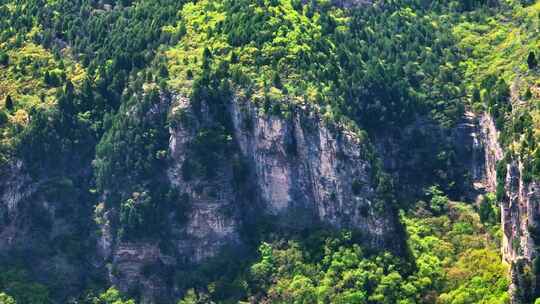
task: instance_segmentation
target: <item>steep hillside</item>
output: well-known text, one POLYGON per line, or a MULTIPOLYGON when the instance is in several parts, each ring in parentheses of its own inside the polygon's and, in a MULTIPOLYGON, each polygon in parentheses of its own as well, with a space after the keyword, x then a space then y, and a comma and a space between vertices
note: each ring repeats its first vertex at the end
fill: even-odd
POLYGON ((207 0, 193 1, 161 0, 24 0, 0 0, 0 303, 281 303, 530 303, 536 298, 536 179, 536 57, 535 52, 539 5, 509 1, 450 1, 207 0))
POLYGON ((538 106, 536 88, 539 77, 536 56, 540 37, 538 33, 540 4, 507 2, 501 8, 490 14, 479 12, 471 14, 468 20, 457 25, 454 31, 461 40, 460 45, 468 59, 463 64, 468 85, 472 94, 473 107, 478 112, 483 111, 487 113, 482 121, 486 144, 487 188, 496 194, 497 200, 501 203, 503 235, 502 251, 505 260, 512 264, 512 290, 517 302, 529 303, 538 297, 538 243, 537 220, 540 213, 538 202, 538 123, 538 106))

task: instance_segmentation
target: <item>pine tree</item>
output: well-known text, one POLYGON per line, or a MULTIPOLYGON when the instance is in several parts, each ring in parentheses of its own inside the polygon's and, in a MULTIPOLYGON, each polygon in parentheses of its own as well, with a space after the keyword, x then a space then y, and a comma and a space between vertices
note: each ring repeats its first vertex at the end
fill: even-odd
POLYGON ((529 87, 525 93, 525 96, 524 96, 526 100, 530 100, 532 97, 532 93, 530 87, 529 87))
POLYGON ((159 70, 159 74, 160 78, 167 78, 169 74, 168 71, 167 67, 165 65, 161 65, 159 70))
POLYGON ((9 110, 13 110, 14 106, 14 103, 11 96, 9 95, 7 95, 5 102, 5 108, 9 110))
POLYGON ((211 62, 212 55, 211 51, 207 48, 205 48, 203 54, 203 65, 202 63, 203 70, 208 70, 210 66, 210 60, 211 62))
POLYGON ((236 52, 232 52, 231 54, 230 61, 233 64, 237 64, 239 61, 238 54, 236 52))
POLYGON ((52 85, 53 84, 52 81, 50 73, 47 70, 44 75, 44 83, 48 86, 52 85))
POLYGON ((282 89, 283 87, 281 80, 281 79, 278 73, 274 73, 272 81, 273 86, 279 89, 282 89))
POLYGON ((532 51, 531 51, 528 56, 527 61, 529 69, 533 69, 536 68, 538 63, 534 52, 532 51))
POLYGON ((0 52, 0 65, 6 66, 9 62, 9 57, 5 52, 1 51, 0 52))
POLYGON ((476 86, 473 92, 472 99, 472 101, 476 103, 481 101, 481 95, 480 91, 476 86))

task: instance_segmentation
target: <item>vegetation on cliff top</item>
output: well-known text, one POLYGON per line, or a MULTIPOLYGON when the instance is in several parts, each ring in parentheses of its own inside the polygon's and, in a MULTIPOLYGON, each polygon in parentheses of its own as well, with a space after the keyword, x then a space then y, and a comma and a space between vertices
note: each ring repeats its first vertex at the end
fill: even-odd
POLYGON ((457 38, 465 59, 460 63, 464 70, 465 80, 472 97, 473 108, 479 111, 487 110, 494 118, 497 128, 501 131, 500 142, 507 153, 506 160, 520 160, 524 166, 524 182, 540 181, 540 150, 538 144, 540 140, 540 118, 538 82, 540 78, 537 59, 540 55, 538 30, 540 26, 540 3, 529 1, 503 1, 501 9, 490 12, 480 10, 469 14, 466 18, 462 18, 453 31, 457 38))
POLYGON ((227 77, 238 90, 237 94, 245 95, 256 102, 269 102, 272 107, 286 107, 283 101, 316 105, 326 118, 334 121, 351 120, 369 131, 375 131, 382 125, 399 127, 411 121, 414 116, 431 112, 434 118, 447 127, 454 124, 462 113, 465 93, 460 83, 460 72, 455 63, 460 58, 449 30, 450 20, 439 12, 423 8, 421 4, 411 3, 412 7, 397 5, 366 7, 348 13, 324 1, 315 1, 303 6, 299 0, 282 0, 277 1, 201 1, 186 4, 180 13, 181 17, 177 25, 164 27, 163 31, 179 39, 176 45, 164 51, 169 69, 171 87, 188 94, 196 83, 197 76, 216 71, 216 77, 227 77))

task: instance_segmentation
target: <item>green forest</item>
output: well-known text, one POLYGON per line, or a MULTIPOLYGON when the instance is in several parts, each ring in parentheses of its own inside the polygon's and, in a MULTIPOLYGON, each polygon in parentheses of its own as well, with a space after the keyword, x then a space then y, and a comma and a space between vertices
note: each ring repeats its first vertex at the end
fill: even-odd
MULTIPOLYGON (((360 139, 370 164, 374 215, 393 213, 401 230, 395 239, 404 244, 400 250, 377 250, 366 244, 362 230, 321 225, 299 230, 274 227, 272 217, 242 225, 239 234, 244 243, 240 254, 227 249, 199 265, 176 269, 173 274, 151 265, 141 271, 148 280, 157 273, 175 289, 169 303, 321 303, 398 304, 540 303, 540 259, 537 254, 520 272, 511 271, 515 266, 503 258, 503 239, 519 253, 520 239, 505 239, 501 202, 510 200, 506 178, 512 163, 519 162, 520 185, 540 182, 540 2, 529 0, 426 0, 352 1, 291 0, 0 0, 0 185, 0 214, 0 231, 10 225, 13 212, 6 193, 17 181, 9 171, 22 166, 25 179, 34 181, 22 224, 31 223, 32 245, 51 233, 51 240, 31 252, 10 250, 0 241, 0 304, 50 304, 61 303, 116 304, 155 303, 141 300, 141 290, 125 290, 98 273, 61 272, 57 275, 36 275, 32 260, 43 259, 54 269, 57 256, 71 264, 90 268, 105 226, 119 244, 139 244, 156 240, 162 253, 176 250, 169 240, 177 231, 169 223, 181 226, 189 221, 193 203, 170 179, 171 131, 183 126, 200 127, 185 153, 180 175, 185 182, 209 183, 221 175, 225 163, 231 167, 233 184, 226 186, 244 195, 251 176, 237 146, 234 121, 227 115, 232 99, 254 104, 259 114, 294 121, 298 112, 306 110, 341 132, 351 132, 360 139), (463 167, 452 137, 468 112, 493 118, 503 155, 496 165, 497 186, 472 198, 468 194, 472 177, 463 167), (388 168, 388 159, 380 151, 385 142, 405 147, 396 152, 397 174, 388 168), (175 109, 175 99, 187 98, 194 113, 175 109), (31 201, 56 202, 52 221, 42 206, 31 201), (65 283, 76 279, 66 274, 77 275, 77 292, 66 295, 65 283), (516 281, 525 286, 513 293, 508 287, 516 281), (56 232, 55 220, 70 224, 56 232), (203 128, 197 120, 212 120, 203 128)), ((526 223, 534 252, 538 250, 540 210, 532 210, 526 223)), ((360 178, 349 182, 354 196, 364 192, 360 178)), ((115 276, 114 260, 107 261, 107 268, 115 276)), ((194 189, 202 197, 205 190, 194 189)))

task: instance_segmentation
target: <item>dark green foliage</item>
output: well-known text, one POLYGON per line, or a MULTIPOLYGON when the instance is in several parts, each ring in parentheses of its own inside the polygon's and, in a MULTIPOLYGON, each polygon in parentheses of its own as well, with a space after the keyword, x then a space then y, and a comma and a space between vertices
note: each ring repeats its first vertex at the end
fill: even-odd
POLYGON ((531 51, 528 56, 527 58, 527 62, 529 69, 535 69, 537 67, 538 63, 536 57, 535 52, 531 51))
MULTIPOLYGON (((49 297, 49 290, 44 285, 33 282, 28 273, 20 268, 16 268, 0 267, 0 290, 8 294, 13 297, 17 304, 48 304, 53 303, 49 297)), ((10 304, 9 302, 5 304, 10 304)))
POLYGON ((87 96, 82 92, 75 92, 72 86, 69 82, 58 96, 58 104, 56 109, 37 109, 32 112, 32 118, 30 125, 26 127, 20 135, 20 139, 18 143, 18 153, 26 162, 32 172, 37 173, 49 170, 48 175, 52 172, 67 175, 69 170, 75 168, 81 168, 82 163, 92 160, 97 136, 100 132, 100 123, 93 119, 100 117, 100 110, 98 106, 89 111, 94 100, 92 96, 87 96))
POLYGON ((479 88, 475 87, 473 91, 472 99, 473 103, 476 103, 481 102, 481 96, 479 88))
MULTIPOLYGON (((312 2, 306 7, 308 19, 313 17, 310 12, 319 14, 318 24, 323 28, 324 42, 318 43, 316 38, 306 41, 307 37, 298 38, 297 44, 310 43, 313 51, 303 51, 294 55, 294 62, 289 62, 290 53, 286 42, 282 45, 275 45, 275 50, 270 54, 262 53, 252 58, 257 67, 271 66, 273 70, 269 77, 264 80, 265 84, 302 96, 305 92, 308 83, 313 82, 319 87, 326 85, 329 89, 317 97, 317 102, 330 103, 331 114, 339 121, 343 113, 369 131, 378 132, 382 123, 386 128, 403 126, 414 119, 413 113, 426 114, 433 110, 439 112, 434 118, 446 127, 452 125, 463 112, 459 83, 460 73, 457 69, 444 67, 441 74, 437 68, 448 62, 454 62, 459 57, 445 50, 454 48, 451 34, 445 31, 445 26, 434 27, 429 18, 417 18, 412 11, 405 10, 398 4, 372 7, 368 6, 351 11, 352 19, 346 24, 349 30, 339 31, 330 6, 312 2), (299 80, 286 79, 291 68, 301 74, 299 80), (332 49, 328 44, 336 44, 332 49), (400 37, 391 40, 387 37, 400 37)), ((208 34, 213 37, 225 36, 231 45, 239 49, 248 46, 259 48, 270 44, 280 30, 294 30, 294 26, 283 15, 272 12, 273 8, 281 10, 279 2, 225 1, 223 10, 227 18, 208 34)), ((203 69, 207 68, 210 55, 216 61, 218 56, 206 48, 203 57, 203 69)), ((237 51, 230 52, 230 63, 238 62, 237 51)), ((429 10, 424 11, 418 6, 418 14, 430 14, 429 10)))
POLYGON ((351 186, 353 194, 355 195, 359 195, 361 193, 362 189, 362 184, 359 180, 355 179, 352 184, 351 186))
POLYGON ((496 168, 497 176, 496 198, 498 202, 500 202, 505 199, 506 194, 505 190, 506 180, 507 168, 507 164, 505 160, 502 160, 497 162, 496 168))
POLYGON ((131 197, 121 204, 120 213, 120 225, 121 229, 119 235, 124 239, 134 239, 148 232, 149 226, 153 224, 150 214, 154 213, 157 207, 152 205, 152 197, 146 192, 139 193, 135 191, 131 197))
POLYGON ((535 299, 533 295, 534 290, 533 285, 534 276, 532 270, 526 261, 521 259, 512 264, 512 271, 515 275, 517 284, 521 287, 516 292, 514 296, 521 303, 532 303, 535 299))
MULTIPOLYGON (((498 78, 492 75, 485 79, 482 83, 482 87, 488 91, 488 94, 485 96, 488 110, 493 117, 495 121, 496 127, 504 133, 505 131, 505 122, 507 114, 511 112, 510 93, 510 88, 503 78, 498 78)), ((503 145, 508 142, 507 141, 504 136, 501 136, 501 141, 503 145)))
POLYGON ((491 205, 485 200, 481 202, 479 212, 480 218, 482 222, 482 223, 486 223, 490 221, 493 217, 493 210, 491 205))
POLYGON ((446 212, 448 207, 449 201, 448 197, 440 190, 438 186, 431 186, 426 192, 427 197, 430 199, 430 203, 429 207, 432 212, 436 215, 438 215, 442 214, 446 212))
MULTIPOLYGON (((302 96, 310 83, 321 89, 312 102, 322 105, 322 111, 329 120, 351 122, 368 131, 369 136, 389 137, 399 133, 404 126, 409 126, 422 116, 429 116, 436 126, 445 130, 453 126, 464 112, 464 91, 460 84, 461 70, 446 64, 460 60, 451 34, 445 30, 451 26, 430 11, 413 5, 415 10, 409 11, 397 4, 378 7, 365 7, 360 10, 351 10, 351 20, 347 23, 348 30, 339 30, 329 8, 313 2, 308 6, 306 16, 310 16, 309 11, 320 14, 319 24, 324 30, 325 43, 311 43, 312 52, 300 52, 293 63, 285 65, 289 49, 285 46, 278 45, 272 54, 258 53, 253 60, 258 68, 271 67, 272 72, 264 81, 265 105, 273 115, 282 113, 282 98, 272 99, 271 87, 282 89, 281 93, 302 96), (289 80, 291 69, 298 70, 299 76, 289 80), (428 14, 427 18, 419 18, 414 14, 428 14), (440 26, 434 27, 432 22, 441 22, 440 26), (334 48, 327 47, 334 44, 334 48)), ((241 48, 247 45, 260 48, 271 42, 280 25, 292 30, 294 26, 286 23, 266 22, 274 18, 280 19, 282 15, 267 12, 280 4, 268 2, 251 5, 242 1, 225 2, 226 19, 214 31, 207 33, 213 37, 226 36, 233 47, 241 48)), ((453 172, 457 162, 454 154, 441 138, 448 136, 442 132, 430 138, 423 133, 421 140, 410 139, 401 146, 415 147, 413 151, 405 151, 400 157, 407 160, 422 153, 422 161, 402 171, 411 171, 411 180, 432 184, 435 177, 445 190, 454 187, 457 194, 459 186, 450 181, 455 177, 439 172, 453 172)), ((239 72, 232 72, 232 78, 237 84, 249 88, 252 84, 244 82, 239 72)), ((230 53, 231 61, 236 61, 236 51, 230 53)), ((212 60, 217 61, 220 55, 214 54, 212 60)), ((298 44, 305 42, 300 38, 298 44)))
POLYGON ((480 218, 481 222, 486 225, 495 225, 499 224, 500 220, 500 216, 499 205, 492 193, 487 195, 487 196, 483 197, 482 201, 480 202, 480 206, 478 211, 480 218))
POLYGON ((44 75, 44 83, 49 86, 55 87, 59 85, 61 82, 61 81, 56 73, 51 73, 48 71, 46 71, 44 75))
POLYGON ((539 257, 535 257, 533 260, 532 264, 532 268, 533 272, 536 276, 540 275, 540 259, 539 257))
POLYGON ((195 175, 201 176, 206 178, 210 178, 215 175, 217 167, 219 166, 219 162, 226 153, 232 139, 231 138, 223 127, 212 128, 199 130, 193 142, 190 147, 191 157, 191 161, 195 164, 192 168, 195 175))
POLYGON ((10 111, 13 110, 14 106, 14 103, 12 97, 9 95, 7 95, 5 101, 5 108, 10 111))
POLYGON ((168 95, 161 96, 156 88, 147 93, 139 92, 132 96, 127 97, 119 111, 112 119, 112 124, 96 147, 96 157, 94 164, 97 188, 99 192, 111 191, 115 194, 108 198, 107 207, 120 207, 120 233, 122 237, 130 239, 152 235, 160 232, 159 226, 163 224, 161 216, 165 211, 173 208, 172 201, 167 200, 175 198, 168 195, 170 188, 164 174, 164 167, 168 157, 161 152, 167 150, 169 134, 167 127, 168 95))
POLYGON ((5 111, 1 110, 0 111, 0 127, 1 127, 8 122, 8 116, 5 111))
POLYGON ((530 100, 532 97, 532 93, 530 89, 530 87, 528 88, 527 89, 524 97, 526 100, 530 100))
POLYGON ((6 53, 1 50, 0 51, 0 65, 6 66, 9 62, 9 57, 6 53))
POLYGON ((474 9, 485 5, 492 2, 493 1, 485 0, 461 0, 459 1, 461 9, 464 11, 470 11, 474 9))
MULTIPOLYGON (((171 99, 168 79, 175 76, 162 52, 178 42, 189 32, 178 13, 185 1, 169 0, 104 0, 14 1, 0 0, 0 67, 14 61, 8 55, 28 41, 44 46, 63 67, 67 55, 85 67, 85 78, 71 82, 63 68, 33 75, 52 95, 40 95, 42 105, 28 107, 29 123, 17 133, 14 155, 20 158, 36 180, 46 177, 36 194, 57 204, 55 217, 77 221, 76 233, 56 236, 50 243, 51 248, 82 265, 90 263, 82 258, 89 250, 85 241, 97 227, 90 222, 93 205, 103 198, 114 230, 121 241, 160 240, 160 245, 167 249, 167 221, 172 213, 183 224, 191 197, 170 185, 167 176, 169 127, 188 129, 196 134, 188 149, 181 173, 185 181, 209 180, 220 174, 224 163, 233 167, 233 188, 241 193, 252 173, 234 148, 228 104, 238 88, 244 90, 248 98, 256 95, 256 83, 261 79, 264 108, 267 114, 291 117, 294 97, 319 109, 324 119, 357 130, 362 127, 370 137, 401 137, 400 133, 423 117, 442 131, 426 139, 428 134, 416 134, 406 142, 407 152, 402 155, 405 163, 414 157, 422 158, 421 166, 413 168, 423 176, 409 175, 417 183, 440 183, 442 189, 451 189, 455 178, 449 171, 456 163, 456 155, 441 139, 458 121, 464 112, 465 90, 461 82, 460 59, 451 30, 452 10, 467 11, 486 5, 486 1, 391 1, 337 13, 328 1, 291 1, 292 8, 301 18, 289 19, 281 1, 226 0, 220 2, 224 19, 204 36, 201 65, 185 71, 185 76, 193 82, 191 99, 194 113, 179 112, 168 118, 171 99), (225 38, 234 49, 224 52, 214 51, 207 43, 214 38, 225 38), (305 27, 304 17, 321 31, 311 36, 299 35, 309 31, 307 27, 294 32, 294 21, 305 27), (256 50, 248 62, 252 75, 237 66, 244 64, 246 53, 239 48, 248 46, 256 50), (208 125, 197 129, 193 121, 204 121, 208 125), (173 34, 164 29, 177 24, 173 34)), ((395 303, 399 299, 419 299, 423 282, 410 277, 411 286, 406 280, 413 268, 398 258, 386 255, 372 256, 359 247, 356 240, 329 237, 299 249, 293 244, 280 244, 277 251, 269 246, 261 246, 261 261, 245 273, 250 255, 225 254, 193 271, 177 272, 176 279, 163 275, 183 288, 205 289, 212 294, 197 299, 245 299, 250 294, 259 297, 269 296, 269 288, 280 279, 289 279, 288 267, 275 267, 292 260, 295 274, 301 274, 285 286, 283 302, 290 302, 289 295, 306 303, 316 302, 314 288, 323 274, 329 281, 336 273, 343 274, 342 289, 351 291, 340 298, 327 295, 321 302, 351 303, 361 301, 395 303), (278 251, 283 251, 281 262, 271 256, 278 251), (341 265, 352 271, 348 282, 341 265)), ((495 76, 473 92, 473 102, 480 102, 482 90, 486 90, 486 104, 507 140, 510 128, 517 134, 530 126, 531 118, 524 115, 509 125, 509 86, 495 76)), ((372 175, 369 181, 376 189, 375 209, 380 212, 393 212, 397 206, 393 176, 386 173, 378 156, 371 150, 372 175)), ((41 285, 20 283, 1 268, 0 287, 22 304, 49 303, 47 290, 41 285)), ((246 243, 257 244, 266 236, 277 234, 265 218, 254 226, 249 218, 245 224, 246 243)), ((428 194, 430 212, 440 216, 447 211, 449 201, 439 188, 431 188, 428 194)), ((30 216, 40 233, 54 226, 42 208, 34 207, 30 216)), ((7 122, 10 114, 24 106, 24 99, 13 100, 8 94, 5 102, 7 111, 0 111, 0 127, 7 122)), ((112 289, 88 301, 94 303, 130 303, 112 289)), ((493 205, 480 205, 481 221, 494 222, 493 205)), ((352 193, 360 196, 365 185, 355 178, 350 185, 352 193)), ((297 144, 294 136, 287 144, 287 157, 296 157, 297 144)), ((531 177, 540 172, 540 163, 530 164, 531 177)), ((504 182, 499 180, 496 197, 504 195, 504 182)), ((300 243, 307 243, 315 237, 306 234, 298 237, 300 243)), ((440 264, 423 262, 418 267, 434 268, 440 264)), ((463 225, 457 235, 470 232, 469 226, 463 225)), ((33 68, 23 62, 16 71, 33 68)), ((243 126, 251 131, 253 122, 249 120, 243 126)), ((146 276, 153 271, 151 265, 143 270, 146 276)), ((214 10, 210 4, 204 12, 214 10)), ((360 212, 367 216, 368 208, 360 212)))

